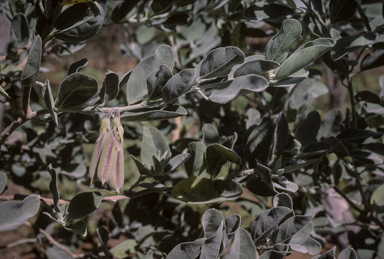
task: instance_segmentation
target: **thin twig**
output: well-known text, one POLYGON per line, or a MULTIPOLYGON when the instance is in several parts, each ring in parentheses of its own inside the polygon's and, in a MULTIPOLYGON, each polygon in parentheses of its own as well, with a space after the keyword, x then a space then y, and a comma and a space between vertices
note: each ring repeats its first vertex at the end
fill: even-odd
POLYGON ((22 239, 6 245, 2 246, 0 246, 0 249, 10 248, 13 247, 24 244, 29 243, 33 243, 37 242, 37 239, 35 238, 25 238, 27 239, 22 239))

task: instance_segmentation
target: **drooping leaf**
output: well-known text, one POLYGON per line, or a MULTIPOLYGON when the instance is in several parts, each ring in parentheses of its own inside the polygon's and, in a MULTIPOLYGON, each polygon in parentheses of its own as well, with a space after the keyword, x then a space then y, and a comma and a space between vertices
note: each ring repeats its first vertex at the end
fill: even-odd
POLYGON ((122 20, 140 1, 141 0, 132 0, 128 1, 122 0, 123 1, 119 1, 113 9, 111 14, 111 18, 112 22, 116 23, 122 20))
POLYGON ((90 214, 96 210, 99 206, 101 202, 102 198, 102 197, 101 193, 96 191, 97 192, 84 192, 76 195, 69 203, 67 208, 67 212, 66 219, 71 220, 81 219, 82 218, 90 214))
POLYGON ((275 76, 275 80, 281 80, 293 74, 318 59, 335 45, 335 41, 331 39, 325 38, 319 38, 307 43, 301 48, 296 51, 283 62, 277 72, 275 76))
POLYGON ((314 111, 309 113, 307 117, 299 126, 296 131, 296 139, 301 143, 303 148, 307 147, 309 145, 315 140, 321 124, 321 118, 318 112, 314 111))
POLYGON ((343 0, 331 0, 329 4, 329 12, 332 25, 333 24, 346 21, 350 19, 355 15, 356 11, 356 3, 355 1, 343 0))
POLYGON ((54 106, 55 105, 54 101, 50 84, 49 80, 47 79, 43 86, 42 93, 46 106, 54 122, 58 125, 58 116, 54 106))
POLYGON ((152 72, 159 70, 161 65, 165 65, 172 71, 174 63, 174 56, 173 51, 171 47, 167 45, 160 45, 156 50, 154 54, 140 61, 140 62, 133 70, 130 76, 128 81, 126 90, 127 94, 127 100, 129 104, 131 104, 143 98, 147 93, 147 79, 152 72))
POLYGON ((257 254, 255 245, 253 242, 251 237, 248 232, 241 228, 236 231, 234 236, 234 240, 228 252, 222 256, 222 259, 233 259, 252 258, 257 258, 257 254))
POLYGON ((353 52, 362 48, 366 46, 376 39, 376 34, 373 32, 367 31, 369 32, 362 32, 358 34, 355 35, 342 37, 341 39, 337 40, 336 44, 331 50, 331 56, 334 61, 336 61, 340 59, 349 53, 353 52))
POLYGON ((74 73, 79 72, 80 72, 82 68, 84 68, 88 63, 88 59, 84 58, 85 59, 82 59, 76 62, 71 64, 68 70, 68 72, 67 76, 74 73))
POLYGON ((87 224, 84 220, 80 220, 78 221, 69 227, 65 227, 65 229, 72 232, 76 234, 82 235, 84 238, 87 234, 87 224))
POLYGON ((108 70, 101 89, 99 94, 101 99, 102 103, 106 103, 116 98, 119 92, 119 77, 115 72, 111 71, 108 70))
POLYGON ((18 46, 19 49, 23 48, 28 44, 30 36, 30 32, 29 25, 28 21, 24 14, 21 13, 17 13, 12 17, 11 28, 15 35, 17 40, 18 46))
POLYGON ((97 93, 98 89, 98 84, 97 80, 93 77, 82 73, 73 73, 65 78, 59 87, 58 95, 56 100, 55 107, 60 110, 65 109, 69 109, 78 107, 83 105, 89 100, 97 93))
POLYGON ((302 31, 302 27, 299 21, 292 19, 288 19, 283 22, 280 30, 275 36, 271 38, 266 47, 266 52, 265 56, 266 60, 271 60, 276 62, 281 63, 286 59, 289 54, 292 43, 300 36, 302 31))
POLYGON ((51 164, 50 163, 47 167, 47 171, 50 173, 51 177, 51 181, 49 187, 53 197, 54 203, 54 207, 56 211, 56 212, 60 212, 60 208, 59 204, 60 196, 57 183, 57 173, 55 169, 53 168, 51 164))
POLYGON ((103 227, 98 227, 96 230, 97 235, 99 239, 100 244, 106 254, 108 254, 108 243, 107 245, 109 238, 109 234, 107 229, 106 228, 102 226, 103 227))
POLYGON ((22 91, 24 92, 23 88, 28 87, 32 87, 35 83, 37 79, 38 74, 40 67, 42 52, 42 43, 41 39, 39 35, 35 36, 35 37, 30 50, 26 64, 22 71, 21 78, 22 91))
POLYGON ((190 90, 196 82, 196 78, 195 69, 185 69, 187 70, 183 70, 169 79, 167 83, 165 85, 162 91, 162 95, 164 102, 169 103, 175 100, 180 96, 184 94, 190 90))
POLYGON ((104 20, 104 13, 103 9, 98 2, 88 1, 87 2, 74 5, 70 6, 66 9, 57 17, 52 26, 53 30, 51 31, 50 36, 64 41, 75 42, 81 42, 89 39, 94 36, 99 32, 102 27, 104 20))
POLYGON ((154 167, 153 156, 159 161, 164 158, 170 159, 171 153, 168 145, 163 135, 157 128, 153 127, 149 127, 144 130, 143 135, 143 139, 141 147, 141 151, 140 155, 142 163, 148 168, 154 167))
POLYGON ((214 179, 220 172, 221 168, 224 164, 228 162, 232 162, 236 164, 240 164, 240 158, 236 153, 236 152, 219 144, 212 144, 207 147, 206 152, 207 173, 211 175, 214 179))
POLYGON ((36 215, 39 210, 40 206, 40 201, 38 197, 33 195, 29 195, 29 196, 25 198, 22 202, 10 201, 5 202, 0 204, 0 232, 11 230, 16 228, 23 224, 27 220, 32 217, 36 215))
POLYGON ((273 201, 273 206, 276 207, 280 206, 281 207, 286 207, 292 210, 293 210, 293 202, 291 198, 291 197, 286 194, 282 193, 283 194, 278 194, 274 196, 273 201))
POLYGON ((247 75, 245 76, 241 76, 228 81, 213 91, 209 97, 210 100, 216 103, 224 104, 229 102, 235 98, 239 95, 244 95, 251 92, 259 92, 264 90, 268 85, 268 81, 264 77, 256 75, 247 75))
POLYGON ((165 107, 160 109, 146 109, 129 112, 125 112, 120 116, 123 118, 129 119, 129 121, 142 121, 163 120, 175 118, 182 116, 184 116, 188 114, 187 110, 181 106, 177 105, 170 104, 165 107))
POLYGON ((198 80, 219 77, 223 77, 227 75, 230 71, 234 65, 243 63, 245 57, 242 51, 236 47, 224 47, 222 48, 218 48, 210 52, 199 64, 196 69, 196 75, 198 78, 198 80))

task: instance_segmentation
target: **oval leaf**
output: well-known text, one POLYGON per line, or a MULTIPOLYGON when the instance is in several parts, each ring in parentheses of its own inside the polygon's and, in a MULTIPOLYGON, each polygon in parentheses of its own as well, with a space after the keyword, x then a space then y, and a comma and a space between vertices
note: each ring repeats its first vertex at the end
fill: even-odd
POLYGON ((210 100, 216 103, 224 104, 229 102, 239 95, 244 95, 250 92, 259 92, 265 89, 268 85, 268 81, 264 77, 256 75, 249 75, 245 76, 241 76, 229 81, 228 81, 218 88, 213 91, 209 97, 210 100))
POLYGON ((55 105, 57 109, 69 109, 78 107, 83 105, 97 93, 98 89, 98 84, 97 80, 93 77, 82 73, 73 73, 65 78, 61 84, 59 88, 58 94, 55 105))
POLYGON ((23 224, 28 219, 36 215, 39 210, 40 206, 40 201, 38 197, 33 195, 27 197, 21 202, 9 201, 0 204, 0 232, 5 231, 11 230, 16 228, 23 224))
POLYGON ((5 173, 0 171, 0 195, 3 192, 6 186, 7 181, 7 177, 5 173))
POLYGON ((235 47, 222 47, 224 48, 219 48, 211 51, 201 62, 196 69, 196 73, 199 79, 203 79, 227 76, 230 71, 234 65, 243 63, 245 58, 244 54, 239 48, 235 47))
POLYGON ((102 196, 100 192, 85 192, 77 195, 70 201, 67 207, 67 212, 66 219, 73 220, 80 219, 90 214, 96 210, 99 206, 101 202, 102 198, 102 196))
POLYGON ((171 78, 168 81, 165 85, 162 91, 162 95, 164 102, 168 103, 173 101, 190 90, 195 83, 196 81, 195 69, 187 69, 182 71, 175 75, 171 78))
POLYGON ((340 59, 349 53, 353 52, 362 48, 366 46, 374 41, 377 35, 373 32, 362 32, 360 33, 355 35, 349 36, 344 37, 338 40, 336 44, 332 49, 331 52, 331 56, 334 61, 336 61, 340 59))
POLYGON ((42 93, 47 109, 56 125, 58 125, 58 116, 56 111, 54 107, 54 101, 50 84, 49 80, 47 79, 43 86, 42 93))
POLYGON ((211 175, 214 179, 220 172, 221 168, 224 164, 228 162, 232 162, 236 164, 239 164, 241 159, 240 158, 236 153, 236 152, 230 149, 219 144, 212 144, 207 147, 206 152, 207 173, 211 175))
POLYGON ((122 118, 126 118, 130 120, 131 121, 143 121, 162 120, 174 118, 187 115, 188 113, 184 107, 176 105, 169 104, 171 105, 167 105, 165 108, 159 109, 149 109, 142 111, 143 110, 132 112, 126 112, 121 115, 122 118))
POLYGON ((143 139, 141 147, 141 151, 140 155, 142 163, 148 168, 154 167, 153 156, 160 162, 165 157, 170 159, 171 153, 169 147, 163 135, 157 128, 153 127, 149 127, 144 130, 143 135, 143 139))
POLYGON ((295 137, 302 144, 302 148, 304 148, 308 146, 315 140, 321 124, 321 118, 318 112, 317 111, 313 111, 308 114, 308 115, 306 119, 301 123, 297 129, 295 137))
POLYGON ((37 35, 34 40, 31 47, 28 57, 27 61, 21 75, 21 81, 22 89, 24 89, 24 87, 32 87, 35 83, 37 79, 39 70, 40 69, 42 50, 42 43, 41 39, 39 35, 37 35))

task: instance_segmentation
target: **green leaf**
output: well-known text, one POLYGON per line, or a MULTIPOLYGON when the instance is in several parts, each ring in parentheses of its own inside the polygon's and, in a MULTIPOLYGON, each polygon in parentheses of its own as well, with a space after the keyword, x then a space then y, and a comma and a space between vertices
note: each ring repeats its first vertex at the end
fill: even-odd
POLYGON ((99 32, 102 27, 104 20, 104 12, 102 8, 99 3, 91 1, 88 2, 75 4, 70 6, 66 9, 57 17, 52 26, 53 30, 51 32, 49 36, 65 41, 74 42, 81 42, 89 39, 94 36, 99 32))
POLYGON ((264 243, 265 241, 270 235, 280 224, 293 215, 293 211, 285 207, 274 207, 276 208, 269 209, 258 215, 256 219, 251 223, 250 229, 251 235, 256 245, 264 243))
POLYGON ((187 115, 188 113, 185 108, 181 106, 170 104, 169 103, 166 107, 159 109, 147 109, 130 112, 125 112, 121 115, 122 119, 123 117, 129 119, 129 121, 143 121, 162 120, 174 118, 187 115))
POLYGON ((16 228, 23 224, 27 220, 32 217, 36 215, 39 210, 40 206, 40 201, 38 196, 30 195, 21 202, 11 201, 10 200, 0 204, 0 232, 11 230, 16 228))
POLYGON ((132 0, 128 1, 122 0, 124 1, 119 1, 113 9, 111 14, 111 18, 112 22, 116 23, 122 20, 140 1, 141 0, 132 0))
POLYGON ((368 45, 373 42, 376 38, 376 34, 373 32, 361 32, 361 33, 354 35, 350 36, 346 36, 338 40, 337 40, 336 44, 331 50, 331 56, 334 61, 336 61, 340 59, 349 53, 353 52, 362 48, 368 45))
POLYGON ((82 68, 84 68, 88 63, 88 61, 85 57, 84 59, 82 59, 76 62, 71 64, 69 68, 67 76, 74 73, 79 72, 80 72, 82 68))
POLYGON ((15 35, 17 40, 18 46, 19 49, 23 48, 28 44, 30 36, 30 32, 29 25, 28 21, 24 14, 21 13, 17 13, 12 17, 11 28, 15 35))
POLYGON ((276 62, 267 60, 254 60, 242 64, 234 71, 233 78, 234 78, 251 74, 256 74, 256 75, 265 73, 271 70, 275 69, 280 66, 280 64, 276 62))
POLYGON ((90 214, 96 210, 99 206, 101 202, 102 198, 102 194, 99 192, 84 192, 75 196, 69 203, 67 209, 67 215, 64 217, 69 220, 73 220, 80 219, 90 214))
POLYGON ((7 177, 5 173, 1 171, 0 172, 0 195, 5 189, 7 181, 7 177))
POLYGON ((301 35, 302 31, 302 27, 300 22, 294 19, 286 19, 282 24, 280 31, 274 36, 270 39, 266 47, 266 51, 265 56, 266 60, 271 60, 276 62, 281 63, 286 59, 289 54, 292 43, 301 35))
POLYGON ((107 70, 109 71, 106 72, 106 76, 99 94, 101 100, 104 104, 116 98, 119 92, 119 77, 115 72, 107 70))
POLYGON ((194 176, 187 178, 180 181, 173 187, 171 195, 176 198, 185 202, 190 203, 202 204, 207 203, 211 203, 219 201, 225 200, 225 198, 221 198, 215 190, 214 181, 201 177, 194 176))
POLYGON ((222 256, 222 259, 233 259, 252 258, 257 258, 257 254, 255 245, 252 240, 248 232, 241 228, 236 231, 234 236, 234 240, 228 252, 222 256))
POLYGON ((168 163, 164 169, 165 172, 171 172, 175 170, 179 167, 184 163, 189 160, 190 156, 191 155, 187 153, 183 153, 175 156, 170 159, 168 163))
POLYGON ((378 49, 371 53, 366 55, 361 62, 361 70, 367 70, 383 66, 384 64, 384 49, 378 49))
POLYGON ((321 251, 322 247, 320 243, 314 239, 310 237, 306 237, 308 238, 302 243, 300 244, 290 244, 292 250, 305 254, 306 253, 308 253, 312 255, 318 254, 321 251))
POLYGON ((66 77, 63 81, 59 87, 58 95, 55 104, 56 108, 60 110, 65 109, 69 109, 78 107, 83 105, 89 100, 97 93, 98 89, 98 84, 97 80, 93 77, 82 73, 73 73, 66 77))
POLYGON ((383 133, 373 131, 369 130, 357 129, 352 128, 343 131, 339 133, 336 137, 338 140, 345 142, 360 144, 367 144, 372 142, 382 137, 383 133))
POLYGON ((165 159, 170 159, 171 153, 168 145, 163 135, 157 128, 153 127, 149 127, 144 129, 143 134, 143 140, 141 146, 141 151, 140 155, 142 163, 149 169, 155 166, 154 162, 152 157, 155 157, 160 162, 165 156, 165 159))
POLYGON ((335 109, 330 110, 322 121, 319 132, 319 137, 327 137, 336 136, 340 131, 340 127, 343 120, 343 114, 341 110, 337 108, 333 108, 335 109))
POLYGON ((319 38, 307 43, 296 51, 282 63, 275 76, 275 80, 280 80, 286 78, 291 75, 315 61, 323 55, 335 45, 335 41, 329 38, 319 38))
POLYGON ((107 244, 109 239, 109 235, 108 231, 105 227, 101 226, 96 229, 96 232, 99 239, 100 244, 103 249, 105 254, 108 254, 108 244, 107 244))
POLYGON ((209 145, 216 144, 221 144, 221 142, 219 134, 215 126, 211 125, 213 124, 205 123, 202 129, 203 138, 202 136, 202 142, 207 148, 209 145))
POLYGON ((74 224, 69 227, 65 227, 65 229, 72 232, 76 234, 82 235, 83 237, 87 236, 87 223, 83 220, 79 220, 81 221, 78 221, 74 224))
POLYGON ((60 211, 60 206, 59 204, 60 196, 57 184, 57 175, 58 175, 56 171, 52 166, 50 163, 47 167, 47 171, 50 173, 51 177, 51 181, 49 187, 53 197, 54 203, 54 207, 56 212, 59 213, 60 211))
POLYGON ((178 259, 185 258, 192 259, 197 258, 200 253, 201 249, 201 245, 205 242, 206 238, 200 238, 196 240, 191 242, 185 242, 178 245, 174 248, 172 250, 165 259, 178 259))
POLYGON ((350 19, 355 15, 356 11, 356 1, 344 0, 331 0, 329 4, 329 12, 332 25, 338 22, 344 22, 350 19))
POLYGON ((185 162, 185 169, 189 177, 192 176, 197 176, 201 174, 204 170, 206 166, 204 158, 205 158, 205 156, 206 146, 201 142, 192 142, 188 144, 189 150, 190 155, 191 153, 191 158, 185 162))
POLYGON ((49 80, 47 79, 44 84, 42 91, 42 93, 47 109, 56 125, 58 125, 58 116, 54 106, 54 101, 50 84, 49 80))
POLYGON ((145 259, 154 259, 153 256, 153 252, 150 248, 146 254, 145 259))
MULTIPOLYGON (((219 255, 221 245, 223 236, 224 220, 221 220, 221 223, 214 233, 208 237, 205 232, 206 241, 202 244, 201 249, 201 258, 217 258, 219 255)), ((212 226, 208 227, 211 228, 211 227, 212 226)))
POLYGON ((264 77, 256 75, 249 75, 245 76, 241 76, 228 81, 222 85, 217 89, 214 90, 209 97, 210 100, 216 103, 224 104, 229 102, 239 95, 244 95, 251 92, 258 92, 262 91, 268 87, 268 81, 264 77))
POLYGON ((378 165, 382 163, 383 163, 383 159, 381 157, 374 153, 363 151, 349 151, 349 156, 350 156, 367 164, 369 164, 374 165, 374 164, 378 165))
POLYGON ((220 197, 223 197, 227 199, 225 200, 232 200, 238 198, 242 195, 243 191, 243 189, 241 185, 236 181, 231 179, 221 180, 223 179, 218 179, 214 180, 214 187, 217 193, 220 197))
POLYGON ((196 78, 195 69, 185 69, 187 70, 183 70, 169 79, 167 83, 165 85, 162 91, 162 95, 164 102, 169 103, 175 100, 180 96, 184 94, 190 90, 196 82, 196 78))
POLYGON ((0 75, 2 75, 10 77, 16 77, 16 78, 21 76, 22 71, 23 70, 18 67, 14 65, 2 64, 0 64, 0 75))
POLYGON ((317 111, 313 111, 308 114, 308 115, 306 119, 300 124, 296 131, 296 135, 295 136, 297 140, 301 143, 303 148, 307 147, 308 146, 315 140, 321 124, 321 118, 318 112, 317 111))
POLYGON ((310 234, 313 229, 313 226, 311 222, 313 215, 308 216, 304 215, 297 215, 299 216, 294 216, 290 218, 285 221, 272 233, 271 238, 271 242, 275 243, 292 244, 301 244, 308 238, 310 234))
POLYGON ((243 63, 245 58, 244 54, 239 48, 235 47, 221 47, 223 48, 218 48, 209 52, 207 56, 200 62, 196 69, 196 74, 198 78, 197 80, 227 76, 230 71, 234 65, 243 63))
POLYGON ((281 113, 278 119, 277 124, 275 131, 275 135, 274 150, 275 152, 282 153, 288 141, 289 137, 289 130, 288 123, 286 117, 284 113, 281 113))
POLYGON ((40 68, 42 52, 42 43, 41 39, 39 35, 37 35, 34 39, 28 57, 27 62, 24 67, 22 71, 21 78, 22 91, 24 92, 24 88, 27 87, 32 87, 35 83, 37 79, 39 70, 40 68))
MULTIPOLYGON (((305 80, 307 78, 308 78, 309 73, 306 69, 302 69, 298 71, 283 79, 276 82, 270 82, 269 86, 280 87, 293 87, 299 84, 305 80)), ((329 90, 326 87, 327 91, 329 90)))
POLYGON ((223 165, 228 162, 232 162, 236 164, 239 164, 241 159, 240 158, 236 153, 236 152, 226 147, 219 144, 212 144, 207 147, 206 152, 207 173, 211 175, 214 178, 219 174, 223 165))
POLYGON ((143 98, 147 95, 147 79, 152 72, 159 70, 161 65, 166 65, 172 72, 174 63, 174 56, 173 51, 171 47, 167 45, 160 45, 156 50, 154 54, 140 61, 140 63, 135 67, 130 76, 128 82, 126 90, 128 103, 130 104, 134 103, 143 98))
POLYGON ((223 214, 219 211, 215 209, 211 208, 212 209, 208 209, 203 215, 201 221, 204 232, 204 237, 208 238, 215 235, 221 226, 222 222, 223 222, 224 218, 223 214))
POLYGON ((274 129, 273 124, 269 121, 263 121, 258 125, 254 125, 247 130, 244 136, 243 143, 245 154, 244 152, 245 159, 249 164, 250 169, 256 167, 256 159, 263 163, 268 159, 270 147, 274 136, 274 129))
POLYGON ((162 97, 162 91, 167 82, 172 76, 172 72, 168 67, 164 65, 160 65, 160 69, 151 73, 148 77, 147 80, 147 85, 148 99, 150 100, 154 100, 158 99, 162 97))

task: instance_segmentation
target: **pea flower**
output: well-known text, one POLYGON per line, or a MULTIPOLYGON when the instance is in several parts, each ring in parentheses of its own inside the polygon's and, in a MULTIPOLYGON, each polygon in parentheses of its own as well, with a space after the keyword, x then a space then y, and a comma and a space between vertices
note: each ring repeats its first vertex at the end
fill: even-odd
POLYGON ((124 182, 124 161, 123 138, 124 130, 120 121, 120 111, 116 108, 111 111, 106 118, 102 120, 99 137, 96 142, 91 161, 89 172, 92 184, 95 173, 98 179, 102 182, 103 186, 107 181, 110 187, 120 193, 120 190, 124 182), (112 121, 112 126, 110 120, 113 113, 115 111, 115 116, 112 121))

